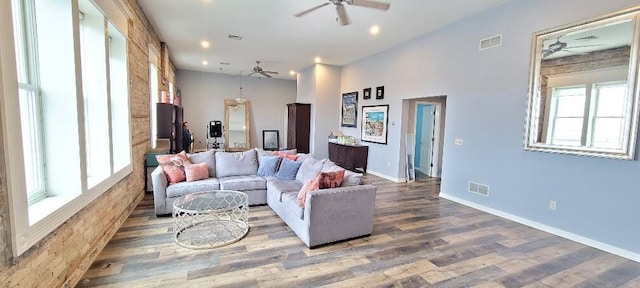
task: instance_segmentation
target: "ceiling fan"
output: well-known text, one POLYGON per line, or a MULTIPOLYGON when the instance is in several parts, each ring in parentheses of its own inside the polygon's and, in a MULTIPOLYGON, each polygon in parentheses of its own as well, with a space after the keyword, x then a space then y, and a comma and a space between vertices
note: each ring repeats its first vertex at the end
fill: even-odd
POLYGON ((278 72, 274 71, 268 71, 262 70, 264 69, 259 66, 260 65, 260 61, 256 61, 257 66, 253 68, 253 72, 247 75, 248 76, 250 76, 256 73, 260 74, 268 78, 272 78, 272 76, 268 74, 278 74, 278 72))
POLYGON ((370 8, 387 11, 390 7, 390 3, 386 3, 369 0, 327 0, 327 2, 311 8, 296 14, 293 16, 299 17, 303 16, 311 12, 330 4, 335 4, 338 16, 338 20, 341 25, 345 26, 351 23, 347 14, 343 3, 355 6, 370 8))
POLYGON ((578 54, 584 54, 586 53, 571 50, 569 49, 574 49, 591 47, 604 46, 603 44, 587 45, 575 46, 571 46, 566 42, 559 41, 562 36, 559 36, 554 43, 550 44, 547 48, 542 50, 542 57, 545 58, 554 54, 561 51, 578 54))

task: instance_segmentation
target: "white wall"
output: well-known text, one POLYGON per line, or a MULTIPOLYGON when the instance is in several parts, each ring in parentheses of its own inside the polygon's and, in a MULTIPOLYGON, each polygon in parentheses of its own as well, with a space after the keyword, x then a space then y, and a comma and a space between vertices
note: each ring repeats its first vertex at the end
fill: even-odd
POLYGON ((317 159, 328 158, 328 136, 333 131, 338 131, 340 127, 341 105, 340 80, 341 78, 341 67, 321 64, 316 64, 302 71, 298 75, 298 91, 297 102, 302 103, 311 103, 310 151, 317 159))
MULTIPOLYGON (((222 121, 225 128, 224 99, 236 99, 239 95, 240 77, 232 77, 218 73, 207 73, 184 70, 177 70, 177 83, 182 92, 182 102, 184 109, 184 119, 188 124, 195 137, 194 146, 197 149, 206 147, 206 131, 209 121, 216 120, 222 121)), ((262 147, 262 130, 280 130, 280 147, 287 146, 284 137, 284 125, 283 116, 287 104, 296 102, 296 81, 290 80, 249 77, 244 76, 241 80, 245 97, 249 99, 251 108, 250 125, 251 147, 262 147)))
MULTIPOLYGON (((390 104, 389 145, 370 144, 368 169, 395 178, 401 178, 399 157, 402 145, 401 136, 409 125, 397 125, 409 118, 403 116, 403 100, 438 95, 447 95, 447 104, 441 194, 451 199, 507 215, 561 234, 640 261, 640 233, 636 221, 640 216, 638 205, 640 201, 640 160, 627 161, 527 151, 523 150, 525 114, 528 86, 532 33, 611 12, 637 4, 638 0, 599 1, 595 0, 517 0, 461 21, 350 65, 342 68, 341 91, 359 91, 365 87, 385 86, 385 99, 360 101, 359 106, 374 104, 390 104), (478 49, 479 40, 499 33, 504 37, 502 46, 482 51, 478 49), (489 197, 469 193, 466 188, 470 180, 491 186, 489 197), (557 201, 557 210, 549 210, 549 200, 557 201), (456 138, 465 139, 462 146, 453 145, 456 138)), ((344 128, 349 134, 358 135, 359 128, 344 128)))

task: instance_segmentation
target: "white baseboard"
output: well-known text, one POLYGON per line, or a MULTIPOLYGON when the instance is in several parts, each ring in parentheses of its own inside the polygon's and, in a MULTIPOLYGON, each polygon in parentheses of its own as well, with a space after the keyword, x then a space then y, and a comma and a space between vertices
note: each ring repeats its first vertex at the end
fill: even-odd
POLYGON ((391 177, 375 171, 368 170, 367 173, 375 176, 380 177, 393 182, 397 183, 401 183, 405 182, 405 179, 403 177, 402 179, 396 178, 391 177))
POLYGON ((475 203, 450 195, 444 193, 440 193, 440 197, 444 198, 475 209, 503 218, 540 230, 583 244, 598 249, 626 258, 640 263, 640 254, 636 253, 617 247, 604 243, 553 227, 511 214, 475 203))

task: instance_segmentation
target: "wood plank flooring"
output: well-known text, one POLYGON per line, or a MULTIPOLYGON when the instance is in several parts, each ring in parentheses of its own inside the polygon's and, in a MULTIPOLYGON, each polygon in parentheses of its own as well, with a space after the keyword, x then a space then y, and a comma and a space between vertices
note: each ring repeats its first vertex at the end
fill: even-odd
POLYGON ((439 198, 439 180, 426 178, 414 183, 394 183, 369 175, 367 181, 378 186, 376 202, 374 230, 371 236, 308 249, 268 206, 255 206, 250 208, 250 231, 244 239, 228 246, 209 250, 191 250, 179 247, 172 242, 172 217, 156 217, 153 213, 153 198, 148 194, 101 253, 79 283, 78 287, 355 287, 640 287, 640 264, 626 259, 439 198))

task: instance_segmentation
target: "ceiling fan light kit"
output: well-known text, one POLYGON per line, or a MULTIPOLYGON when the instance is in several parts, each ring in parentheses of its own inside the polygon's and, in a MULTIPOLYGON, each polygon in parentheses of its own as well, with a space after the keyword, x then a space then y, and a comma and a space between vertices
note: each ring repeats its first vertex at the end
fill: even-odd
POLYGON ((386 11, 390 8, 390 3, 381 2, 369 0, 327 0, 328 2, 318 5, 293 15, 296 17, 301 17, 327 5, 332 4, 336 5, 336 11, 338 16, 337 19, 340 25, 345 26, 351 24, 351 22, 347 14, 344 4, 345 3, 349 5, 362 7, 369 8, 386 11))

